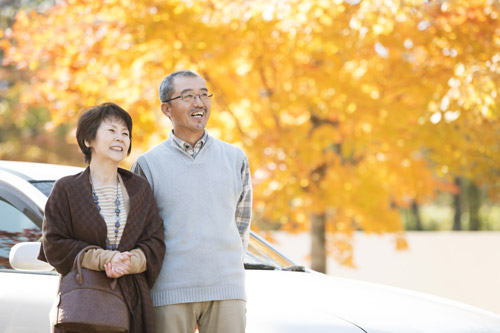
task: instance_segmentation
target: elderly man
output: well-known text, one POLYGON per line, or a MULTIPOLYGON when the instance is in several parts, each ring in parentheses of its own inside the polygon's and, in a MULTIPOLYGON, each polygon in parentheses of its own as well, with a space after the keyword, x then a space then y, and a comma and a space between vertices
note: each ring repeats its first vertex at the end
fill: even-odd
POLYGON ((204 79, 193 71, 178 71, 167 76, 160 85, 159 90, 162 112, 171 120, 173 128, 167 139, 140 156, 133 165, 132 170, 148 179, 153 189, 160 216, 164 219, 166 252, 161 272, 152 290, 158 332, 172 332, 179 333, 194 332, 197 325, 201 333, 236 333, 245 331, 246 320, 245 316, 246 304, 243 258, 247 248, 250 225, 252 200, 251 178, 247 157, 241 149, 210 136, 205 128, 210 116, 212 95, 208 90, 204 79))

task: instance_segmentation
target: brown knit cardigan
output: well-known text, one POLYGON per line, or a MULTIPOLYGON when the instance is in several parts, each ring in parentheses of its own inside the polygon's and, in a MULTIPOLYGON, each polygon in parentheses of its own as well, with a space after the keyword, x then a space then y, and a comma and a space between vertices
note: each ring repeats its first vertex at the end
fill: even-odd
MULTIPOLYGON (((130 201, 130 209, 127 220, 118 249, 121 252, 139 248, 144 252, 147 262, 147 269, 144 273, 127 275, 119 278, 118 282, 123 292, 131 313, 130 333, 155 333, 154 311, 151 300, 150 291, 160 271, 165 251, 163 222, 158 213, 153 193, 147 180, 120 167, 118 171, 128 192, 130 201)), ((65 275, 72 269, 73 262, 78 252, 88 245, 97 245, 105 249, 107 233, 106 224, 98 211, 91 194, 91 185, 89 179, 90 170, 88 166, 84 171, 78 174, 62 178, 56 182, 45 207, 45 216, 42 229, 42 245, 38 258, 51 264, 60 274, 65 275)))

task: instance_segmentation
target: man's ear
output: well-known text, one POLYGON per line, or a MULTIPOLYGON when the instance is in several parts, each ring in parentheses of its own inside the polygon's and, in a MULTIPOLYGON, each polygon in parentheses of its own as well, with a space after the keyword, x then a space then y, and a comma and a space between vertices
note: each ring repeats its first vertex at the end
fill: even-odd
POLYGON ((162 113, 168 117, 169 119, 171 116, 171 112, 170 114, 171 107, 169 103, 162 103, 161 105, 161 109, 162 113))

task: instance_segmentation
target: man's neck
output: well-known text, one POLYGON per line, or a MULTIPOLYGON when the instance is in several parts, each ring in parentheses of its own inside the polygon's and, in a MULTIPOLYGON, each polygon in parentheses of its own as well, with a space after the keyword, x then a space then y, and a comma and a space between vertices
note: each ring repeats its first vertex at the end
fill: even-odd
POLYGON ((176 132, 174 128, 173 133, 177 138, 178 138, 189 144, 193 147, 199 140, 203 138, 205 131, 203 130, 200 134, 199 132, 183 133, 176 132))

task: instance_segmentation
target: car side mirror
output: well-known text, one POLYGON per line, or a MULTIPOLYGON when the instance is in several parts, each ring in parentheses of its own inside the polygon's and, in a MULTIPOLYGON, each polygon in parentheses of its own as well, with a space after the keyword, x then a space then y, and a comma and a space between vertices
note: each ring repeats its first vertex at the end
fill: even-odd
POLYGON ((49 264, 45 262, 41 261, 37 259, 41 244, 40 242, 23 242, 15 245, 11 248, 9 256, 9 260, 10 264, 14 269, 19 270, 46 271, 50 271, 54 268, 49 264))

